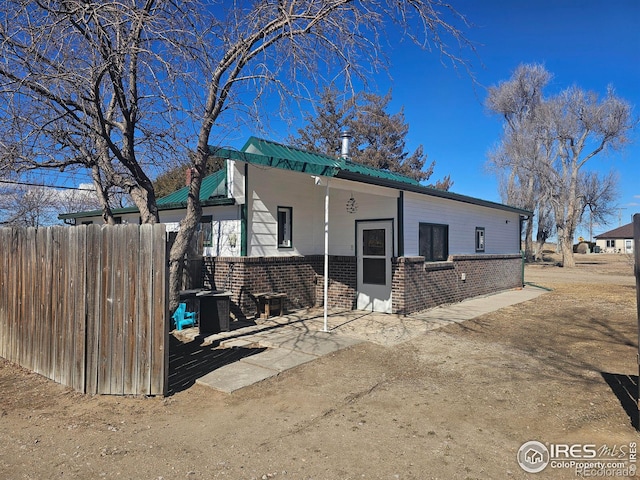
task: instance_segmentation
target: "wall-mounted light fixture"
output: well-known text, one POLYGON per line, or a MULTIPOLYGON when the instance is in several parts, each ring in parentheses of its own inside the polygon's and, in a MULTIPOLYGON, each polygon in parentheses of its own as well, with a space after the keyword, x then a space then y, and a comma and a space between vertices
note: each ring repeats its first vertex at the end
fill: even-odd
POLYGON ((358 206, 356 201, 352 193, 350 198, 346 203, 346 209, 349 214, 354 214, 358 211, 358 206))

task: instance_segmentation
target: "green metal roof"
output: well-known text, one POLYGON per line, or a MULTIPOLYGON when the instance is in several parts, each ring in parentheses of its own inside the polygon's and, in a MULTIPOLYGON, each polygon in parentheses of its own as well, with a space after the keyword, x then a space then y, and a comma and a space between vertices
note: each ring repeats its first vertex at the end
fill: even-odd
MULTIPOLYGON (((523 209, 437 189, 420 184, 417 180, 398 173, 377 169, 350 161, 308 151, 251 136, 240 150, 209 147, 212 157, 242 161, 252 164, 322 176, 332 177, 403 190, 466 203, 504 210, 528 216, 532 213, 523 209)), ((230 205, 236 201, 227 197, 226 168, 204 178, 201 186, 200 197, 203 206, 214 205, 230 205)), ((188 195, 188 187, 184 187, 157 200, 159 210, 179 209, 185 207, 188 195)), ((80 218, 101 215, 101 210, 82 212, 58 215, 60 219, 80 218)), ((134 207, 113 210, 113 214, 132 213, 138 210, 134 207)))
POLYGON ((397 173, 378 169, 353 162, 299 149, 251 136, 240 151, 210 147, 211 154, 217 157, 235 160, 316 175, 332 177, 418 193, 435 197, 448 199, 465 203, 508 211, 529 217, 533 212, 516 207, 438 189, 420 184, 417 180, 397 173))
MULTIPOLYGON (((199 198, 201 202, 205 202, 211 199, 227 196, 226 179, 226 168, 225 168, 205 177, 202 181, 199 198)), ((162 205, 178 204, 186 204, 188 196, 188 186, 186 186, 166 196, 162 197, 157 200, 157 204, 160 209, 162 205)))
POLYGON ((243 152, 259 154, 272 158, 292 160, 299 163, 304 163, 310 166, 319 167, 328 170, 320 175, 331 176, 338 176, 338 172, 349 172, 362 175, 373 178, 390 180, 413 185, 419 185, 418 181, 410 177, 401 174, 356 163, 349 160, 341 159, 280 144, 271 141, 251 136, 242 148, 243 152))
MULTIPOLYGON (((227 198, 226 168, 224 168, 204 178, 202 181, 200 193, 200 201, 203 206, 220 205, 226 205, 233 204, 235 200, 227 198)), ((188 196, 188 187, 186 186, 170 194, 155 200, 159 211, 185 208, 188 196)), ((102 215, 102 210, 94 210, 90 211, 77 212, 58 215, 61 220, 77 218, 82 218, 93 217, 102 215)), ((136 206, 112 209, 112 214, 116 216, 129 213, 135 213, 139 211, 136 206)))

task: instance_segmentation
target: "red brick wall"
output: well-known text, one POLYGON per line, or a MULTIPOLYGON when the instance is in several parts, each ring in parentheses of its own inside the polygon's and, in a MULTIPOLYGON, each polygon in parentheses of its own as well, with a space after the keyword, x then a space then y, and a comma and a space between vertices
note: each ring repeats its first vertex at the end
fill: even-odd
MULTIPOLYGON (((207 288, 232 291, 232 311, 237 318, 253 317, 257 312, 257 305, 252 295, 262 292, 287 293, 286 309, 308 308, 322 305, 324 277, 324 257, 320 255, 304 257, 204 257, 203 262, 203 286, 207 288)), ((329 290, 330 308, 349 309, 355 308, 356 258, 331 256, 329 260, 330 283, 329 290)))
MULTIPOLYGON (((456 255, 446 262, 424 262, 424 257, 402 257, 393 259, 393 281, 392 285, 393 313, 409 314, 444 304, 459 302, 464 299, 522 286, 522 264, 520 255, 456 255), (461 273, 466 273, 466 281, 461 279, 461 273)), ((304 257, 205 257, 203 261, 203 285, 207 288, 232 291, 232 313, 239 318, 253 317, 257 312, 257 305, 252 295, 262 292, 287 293, 286 309, 298 309, 322 306, 324 278, 324 256, 318 255, 304 257)), ((329 256, 329 308, 351 310, 356 306, 356 257, 342 256, 329 256)))
MULTIPOLYGON (((328 306, 333 309, 352 310, 356 307, 357 282, 356 278, 356 257, 342 256, 331 256, 329 259, 329 276, 328 299, 328 306)), ((317 274, 316 291, 316 302, 315 306, 323 306, 324 292, 324 258, 320 257, 316 270, 317 274)))
POLYGON ((518 255, 455 255, 445 262, 424 262, 424 257, 401 257, 393 260, 393 282, 392 287, 393 313, 409 314, 444 304, 455 303, 470 298, 513 288, 522 287, 522 258, 518 255), (466 277, 463 281, 462 274, 466 277))

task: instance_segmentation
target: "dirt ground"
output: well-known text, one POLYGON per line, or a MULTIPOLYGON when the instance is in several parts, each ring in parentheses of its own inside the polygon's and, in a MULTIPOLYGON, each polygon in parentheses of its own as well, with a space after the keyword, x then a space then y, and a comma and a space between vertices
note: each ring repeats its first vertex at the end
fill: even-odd
MULTIPOLYGON (((367 342, 285 372, 276 377, 226 396, 196 384, 176 391, 166 398, 136 398, 80 395, 0 359, 0 479, 122 478, 127 479, 438 479, 575 478, 575 470, 548 467, 540 473, 526 474, 517 463, 518 450, 525 442, 535 440, 547 445, 597 445, 599 455, 629 462, 629 444, 640 440, 632 422, 636 422, 635 396, 638 388, 636 295, 632 264, 625 256, 599 255, 578 256, 578 266, 570 271, 553 266, 526 266, 526 281, 554 290, 533 300, 457 325, 451 325, 390 348, 367 342)), ((605 476, 622 478, 628 472, 608 471, 605 476)))

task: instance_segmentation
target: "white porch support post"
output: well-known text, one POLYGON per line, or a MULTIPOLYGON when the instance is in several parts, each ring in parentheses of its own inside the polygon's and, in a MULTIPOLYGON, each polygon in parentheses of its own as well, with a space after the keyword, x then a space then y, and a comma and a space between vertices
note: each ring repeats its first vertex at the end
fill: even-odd
POLYGON ((327 180, 325 196, 324 221, 324 300, 324 332, 328 332, 328 294, 329 272, 329 178, 327 180))

